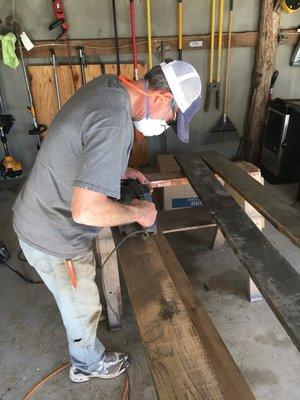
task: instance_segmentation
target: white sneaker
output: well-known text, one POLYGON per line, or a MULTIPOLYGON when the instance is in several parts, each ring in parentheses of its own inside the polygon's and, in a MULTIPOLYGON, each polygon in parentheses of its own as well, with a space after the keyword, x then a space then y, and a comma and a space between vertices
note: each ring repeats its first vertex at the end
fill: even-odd
POLYGON ((130 355, 125 352, 104 352, 100 360, 97 368, 93 371, 89 373, 82 371, 72 365, 69 372, 69 376, 72 381, 77 383, 81 382, 85 382, 92 378, 96 377, 104 379, 111 379, 116 377, 123 373, 129 366, 130 359, 130 355))

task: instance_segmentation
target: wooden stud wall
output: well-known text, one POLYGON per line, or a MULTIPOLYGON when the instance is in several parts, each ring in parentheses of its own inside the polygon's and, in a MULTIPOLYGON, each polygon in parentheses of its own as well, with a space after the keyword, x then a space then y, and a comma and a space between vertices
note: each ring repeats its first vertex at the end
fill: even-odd
MULTIPOLYGON (((36 110, 37 120, 42 123, 48 126, 57 113, 58 108, 54 83, 54 76, 52 66, 44 65, 36 65, 34 66, 29 66, 28 69, 30 79, 33 98, 36 110)), ((62 106, 74 93, 74 85, 72 79, 72 74, 69 65, 57 65, 57 72, 62 106)), ((142 143, 135 141, 132 151, 130 161, 130 166, 143 166, 147 164, 147 151, 145 140, 142 143)), ((87 65, 86 72, 86 78, 87 82, 102 74, 100 64, 87 65)), ((75 85, 77 91, 82 85, 81 74, 79 65, 72 66, 75 85)), ((133 76, 133 64, 121 64, 121 74, 131 80, 133 76)), ((105 64, 105 73, 117 74, 117 68, 116 64, 105 64)), ((146 65, 138 64, 139 76, 143 77, 147 70, 146 65)))

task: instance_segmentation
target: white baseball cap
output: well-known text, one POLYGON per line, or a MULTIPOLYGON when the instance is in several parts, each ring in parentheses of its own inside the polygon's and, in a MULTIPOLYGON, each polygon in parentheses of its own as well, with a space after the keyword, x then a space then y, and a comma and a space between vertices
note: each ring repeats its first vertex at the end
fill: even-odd
POLYGON ((182 142, 187 143, 189 142, 189 124, 196 113, 200 110, 202 102, 202 88, 200 76, 192 65, 186 62, 174 60, 168 63, 164 62, 160 64, 161 67, 179 109, 176 125, 173 128, 182 142))

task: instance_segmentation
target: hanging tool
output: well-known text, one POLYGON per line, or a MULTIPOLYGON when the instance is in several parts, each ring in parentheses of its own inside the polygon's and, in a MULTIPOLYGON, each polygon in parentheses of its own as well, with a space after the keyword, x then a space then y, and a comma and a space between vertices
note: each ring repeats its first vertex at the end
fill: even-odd
POLYGON ((65 36, 68 31, 69 27, 67 23, 65 18, 63 4, 62 0, 52 0, 52 4, 55 16, 56 16, 56 20, 49 26, 49 30, 52 30, 59 26, 60 26, 61 30, 61 32, 57 38, 56 39, 56 40, 60 39, 64 36, 65 36))
POLYGON ((83 52, 84 48, 83 46, 79 46, 75 48, 79 51, 80 67, 81 71, 82 85, 86 84, 86 77, 85 70, 87 67, 87 63, 85 54, 83 52))
MULTIPOLYGON (((136 180, 133 179, 121 180, 121 195, 120 202, 124 204, 130 205, 134 199, 140 199, 138 200, 153 202, 151 195, 147 186, 140 183, 136 180)), ((140 235, 145 231, 145 235, 153 234, 157 233, 157 228, 155 222, 152 226, 142 229, 138 223, 133 223, 119 226, 119 232, 125 235, 132 234, 132 238, 133 237, 140 235), (133 233, 136 232, 136 234, 133 233)))
POLYGON ((11 114, 4 114, 4 109, 2 100, 0 92, 0 139, 3 145, 4 151, 4 157, 1 162, 1 168, 0 166, 1 173, 4 178, 14 178, 22 174, 22 167, 21 163, 13 158, 10 154, 7 142, 7 135, 15 121, 11 114))
POLYGON ((300 8, 300 0, 281 0, 280 2, 283 9, 286 13, 290 14, 294 12, 298 9, 300 8))
POLYGON ((148 69, 151 69, 153 65, 152 60, 152 42, 151 23, 151 0, 146 0, 146 8, 147 12, 146 17, 147 15, 147 32, 148 50, 148 69))
POLYGON ((65 41, 68 53, 68 63, 72 79, 73 86, 74 90, 75 93, 76 91, 76 81, 73 69, 71 57, 71 53, 69 43, 68 36, 69 26, 67 22, 66 23, 66 18, 64 12, 63 1, 61 0, 52 0, 52 3, 53 9, 56 19, 49 27, 49 30, 52 30, 59 26, 60 26, 61 30, 61 32, 56 39, 57 40, 62 39, 62 37, 65 41))
POLYGON ((136 42, 135 23, 135 15, 134 0, 130 0, 130 13, 131 27, 132 41, 133 49, 134 69, 134 74, 133 79, 134 81, 138 80, 138 72, 137 55, 136 42))
POLYGON ((209 81, 207 87, 207 91, 205 105, 205 112, 209 111, 211 101, 212 93, 216 93, 216 108, 219 109, 220 107, 220 86, 221 72, 222 50, 223 28, 223 18, 224 4, 224 0, 219 0, 219 23, 218 46, 217 69, 217 73, 216 80, 214 80, 214 60, 215 52, 214 54, 215 40, 215 24, 216 4, 216 0, 212 0, 211 13, 211 31, 210 54, 210 58, 209 81))
POLYGON ((230 4, 228 18, 228 48, 226 66, 226 75, 224 95, 223 113, 221 117, 215 126, 211 131, 211 133, 217 133, 217 139, 215 140, 210 139, 205 143, 213 143, 217 142, 218 143, 224 141, 224 133, 226 132, 239 133, 228 116, 228 108, 229 88, 229 84, 231 72, 231 42, 232 36, 233 14, 234 0, 230 0, 230 4))
POLYGON ((113 16, 114 31, 115 37, 115 45, 117 64, 117 74, 120 75, 121 75, 120 61, 119 48, 118 38, 117 21, 117 17, 115 0, 112 0, 113 16))
POLYGON ((215 85, 213 81, 214 69, 214 58, 215 36, 215 12, 216 0, 211 0, 211 30, 210 51, 210 56, 209 77, 209 81, 207 85, 207 89, 205 103, 204 109, 206 113, 207 111, 208 113, 211 100, 211 97, 215 87, 215 85))
POLYGON ((52 63, 54 80, 54 83, 56 95, 57 104, 59 111, 61 108, 61 102, 59 86, 58 80, 57 69, 57 64, 56 59, 55 52, 53 48, 50 48, 49 50, 50 54, 50 58, 52 63))
POLYGON ((178 0, 178 59, 181 60, 182 60, 182 41, 183 23, 183 7, 182 0, 178 0))
POLYGON ((220 0, 219 11, 219 24, 218 45, 218 49, 217 70, 217 76, 215 89, 216 93, 216 107, 219 111, 220 107, 220 89, 221 71, 222 51, 223 30, 223 22, 224 4, 224 0, 220 0))
POLYGON ((24 58, 22 46, 20 37, 21 31, 20 25, 15 21, 14 21, 12 16, 6 17, 6 24, 11 27, 17 38, 18 47, 24 79, 28 97, 29 101, 29 105, 28 108, 31 114, 32 119, 34 127, 28 131, 28 135, 35 135, 37 138, 37 148, 40 148, 41 141, 43 137, 43 133, 47 130, 47 126, 43 124, 39 124, 37 121, 35 108, 31 91, 29 80, 25 63, 24 58))

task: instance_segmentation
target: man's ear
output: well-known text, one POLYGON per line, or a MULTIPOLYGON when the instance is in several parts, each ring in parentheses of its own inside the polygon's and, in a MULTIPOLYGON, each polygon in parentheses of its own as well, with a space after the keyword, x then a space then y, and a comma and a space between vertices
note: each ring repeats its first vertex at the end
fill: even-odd
POLYGON ((171 92, 165 91, 167 92, 158 92, 156 97, 154 101, 154 103, 164 104, 165 103, 173 98, 173 94, 171 92))

